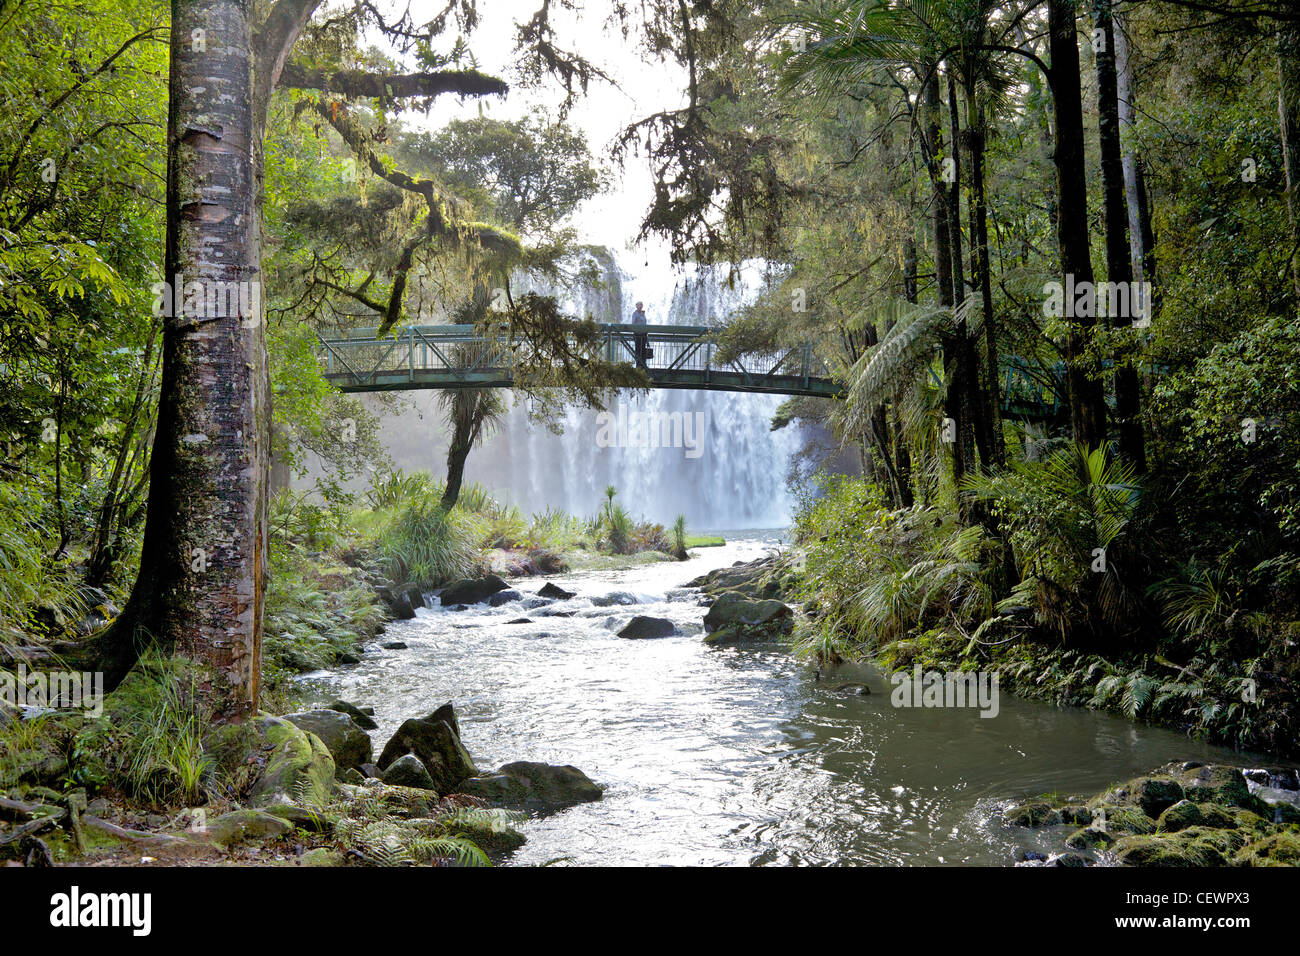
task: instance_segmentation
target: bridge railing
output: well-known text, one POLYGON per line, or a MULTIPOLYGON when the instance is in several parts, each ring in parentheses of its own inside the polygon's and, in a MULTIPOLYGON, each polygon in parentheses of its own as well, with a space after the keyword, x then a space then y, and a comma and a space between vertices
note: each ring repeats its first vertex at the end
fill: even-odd
MULTIPOLYGON (((447 386, 473 378, 477 383, 499 374, 490 384, 508 384, 509 373, 520 360, 512 343, 484 336, 474 325, 411 326, 376 341, 374 329, 357 329, 344 336, 319 336, 318 353, 327 376, 353 389, 372 387, 398 387, 393 378, 404 375, 413 384, 418 378, 428 383, 445 376, 447 386)), ((799 383, 804 390, 828 379, 828 371, 808 343, 790 347, 768 355, 757 355, 724 362, 719 360, 715 328, 691 326, 601 324, 601 357, 612 362, 637 362, 637 338, 643 335, 650 354, 644 365, 659 384, 688 384, 696 379, 705 388, 714 382, 746 388, 778 390, 799 383)))

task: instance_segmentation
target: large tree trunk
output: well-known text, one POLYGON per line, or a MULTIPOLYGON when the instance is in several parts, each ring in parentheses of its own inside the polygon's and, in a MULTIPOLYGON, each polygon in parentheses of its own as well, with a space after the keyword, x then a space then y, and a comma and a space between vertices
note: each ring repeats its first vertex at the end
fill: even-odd
MULTIPOLYGON (((1057 231, 1063 277, 1072 277, 1074 285, 1094 282, 1089 243, 1080 72, 1074 8, 1072 0, 1048 0, 1050 70, 1054 115, 1054 161, 1057 183, 1057 231)), ((1092 449, 1105 441, 1105 401, 1101 380, 1085 363, 1084 355, 1096 322, 1095 317, 1070 317, 1065 352, 1072 430, 1075 441, 1092 449)), ((1067 314, 1074 313, 1073 303, 1066 301, 1067 314)))
POLYGON ((106 683, 117 683, 145 643, 152 641, 192 658, 201 672, 198 696, 217 720, 239 719, 256 711, 267 544, 265 515, 268 454, 266 363, 261 307, 260 260, 255 214, 254 138, 249 0, 172 0, 165 275, 173 300, 190 307, 164 321, 161 388, 140 573, 128 606, 104 640, 106 683), (205 300, 203 314, 192 311, 198 294, 205 300))
MULTIPOLYGON (((1107 280, 1131 289, 1134 279, 1128 230, 1128 205, 1126 201, 1120 131, 1118 81, 1115 52, 1117 32, 1112 21, 1111 0, 1094 0, 1095 26, 1103 42, 1095 50, 1098 87, 1099 131, 1103 201, 1106 226, 1107 280)), ((1146 470, 1145 446, 1141 418, 1141 394, 1137 371, 1132 364, 1132 355, 1123 350, 1114 355, 1114 387, 1120 456, 1140 473, 1146 470)), ((1134 320, 1135 315, 1109 317, 1112 328, 1134 320)))
POLYGON ((1279 73, 1279 114, 1290 230, 1290 264, 1297 300, 1300 304, 1300 24, 1294 22, 1282 25, 1277 36, 1277 53, 1279 73))

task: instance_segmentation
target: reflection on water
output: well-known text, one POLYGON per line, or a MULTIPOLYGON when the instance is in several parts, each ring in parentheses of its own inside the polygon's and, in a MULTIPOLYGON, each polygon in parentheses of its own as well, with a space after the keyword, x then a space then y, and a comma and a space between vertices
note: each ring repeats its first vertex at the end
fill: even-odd
MULTIPOLYGON (((780 649, 709 648, 701 642, 703 610, 681 584, 704 571, 763 554, 765 541, 752 539, 700 551, 690 562, 655 565, 621 572, 592 572, 554 579, 580 596, 545 608, 522 610, 519 604, 465 611, 421 610, 416 620, 391 624, 387 637, 408 643, 409 650, 367 653, 360 665, 320 677, 325 691, 377 709, 377 750, 402 720, 453 700, 466 744, 482 770, 519 759, 573 764, 607 787, 605 799, 523 825, 529 841, 513 859, 526 865, 565 857, 580 864, 1010 864, 1017 842, 1041 837, 1003 830, 988 818, 998 802, 1042 794, 1087 795, 1173 759, 1234 759, 1232 752, 1199 744, 1177 734, 1086 711, 1060 710, 1003 695, 997 718, 980 718, 977 710, 894 709, 885 677, 867 667, 847 666, 821 678, 780 649), (631 642, 614 634, 635 612, 671 618, 682 636, 631 642), (590 598, 629 591, 641 602, 634 606, 593 607, 590 598), (870 685, 870 696, 845 696, 832 688, 852 680, 870 685), (572 617, 548 616, 547 611, 575 611, 572 617), (506 624, 524 615, 532 624, 506 624)), ((519 584, 526 593, 542 585, 538 579, 519 584)))

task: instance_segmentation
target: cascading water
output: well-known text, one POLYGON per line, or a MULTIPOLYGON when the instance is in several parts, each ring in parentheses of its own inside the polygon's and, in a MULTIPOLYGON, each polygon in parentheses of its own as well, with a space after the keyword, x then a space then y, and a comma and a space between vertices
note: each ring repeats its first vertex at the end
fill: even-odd
MULTIPOLYGON (((608 406, 613 414, 624 404, 627 412, 678 413, 701 425, 700 434, 684 433, 695 447, 601 447, 598 413, 587 409, 567 408, 560 436, 529 420, 525 407, 513 406, 500 428, 470 454, 465 475, 526 512, 555 506, 583 516, 598 509, 608 485, 617 487, 620 501, 632 515, 667 524, 682 513, 691 527, 725 529, 784 527, 790 521, 791 501, 784 481, 791 455, 801 444, 795 425, 773 433, 769 423, 781 399, 775 396, 722 392, 658 389, 640 393, 620 393, 608 406)), ((555 289, 534 283, 531 290, 557 295, 566 314, 589 315, 598 322, 628 322, 636 301, 643 301, 649 324, 716 325, 759 294, 765 280, 763 264, 744 265, 729 288, 723 270, 687 267, 684 271, 601 250, 595 257, 604 275, 602 287, 555 289)), ((423 420, 414 436, 409 416, 384 421, 383 437, 396 464, 406 469, 421 468, 443 475, 447 437, 431 393, 412 393, 423 420)))

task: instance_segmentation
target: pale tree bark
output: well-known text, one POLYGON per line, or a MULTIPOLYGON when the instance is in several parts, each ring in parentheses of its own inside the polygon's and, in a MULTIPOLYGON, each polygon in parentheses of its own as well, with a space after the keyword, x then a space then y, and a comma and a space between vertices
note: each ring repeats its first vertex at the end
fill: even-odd
POLYGON ((1134 142, 1134 117, 1135 113, 1131 53, 1129 42, 1123 18, 1112 7, 1111 14, 1113 26, 1114 49, 1118 106, 1118 123, 1121 145, 1121 161, 1130 248, 1131 269, 1134 280, 1140 282, 1146 280, 1145 269, 1146 253, 1141 215, 1136 146, 1134 142))
MULTIPOLYGON (((1094 46, 1098 87, 1099 136, 1101 156, 1101 172, 1106 233, 1107 281, 1130 288, 1134 279, 1128 230, 1128 208, 1125 196, 1119 113, 1120 102, 1115 51, 1117 31, 1113 23, 1111 0, 1094 0, 1095 36, 1101 41, 1094 46)), ((1114 357, 1115 412, 1120 456, 1140 474, 1146 470, 1145 446, 1141 418, 1141 395, 1138 374, 1131 362, 1131 355, 1121 350, 1114 357)), ((1112 327, 1131 321, 1137 316, 1109 317, 1112 327)))
POLYGON ((265 490, 269 452, 264 413, 268 401, 255 201, 250 0, 173 0, 169 86, 167 212, 163 306, 174 313, 164 318, 160 396, 140 573, 127 608, 107 637, 109 682, 119 679, 144 643, 157 643, 193 659, 199 670, 198 696, 216 720, 236 720, 256 711, 267 545, 265 490))

